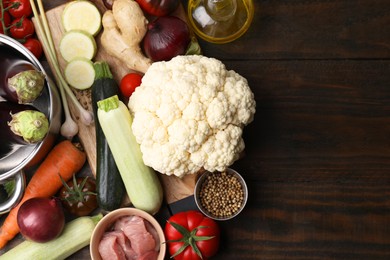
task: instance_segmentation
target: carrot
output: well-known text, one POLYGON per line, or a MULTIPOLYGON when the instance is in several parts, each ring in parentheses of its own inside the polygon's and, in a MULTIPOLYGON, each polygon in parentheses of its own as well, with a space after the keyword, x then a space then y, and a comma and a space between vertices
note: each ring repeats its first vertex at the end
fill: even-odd
POLYGON ((42 197, 50 197, 56 194, 56 192, 63 186, 60 176, 66 181, 70 180, 74 174, 78 172, 83 166, 86 160, 86 154, 68 140, 65 140, 55 145, 44 160, 39 166, 29 182, 22 199, 17 206, 10 211, 3 224, 0 228, 0 249, 4 247, 7 243, 9 241, 15 237, 20 232, 17 222, 17 213, 21 205, 27 200, 31 198, 42 197))

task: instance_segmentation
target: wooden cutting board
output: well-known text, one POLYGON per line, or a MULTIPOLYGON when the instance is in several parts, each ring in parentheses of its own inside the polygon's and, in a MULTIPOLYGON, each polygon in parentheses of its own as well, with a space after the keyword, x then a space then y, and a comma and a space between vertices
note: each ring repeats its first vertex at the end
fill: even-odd
MULTIPOLYGON (((189 196, 193 194, 197 174, 188 175, 182 178, 160 174, 158 173, 161 179, 165 195, 166 202, 169 204, 189 196)), ((68 102, 72 115, 79 127, 79 131, 78 136, 86 152, 89 165, 93 174, 96 174, 96 151, 95 128, 94 123, 88 126, 84 124, 80 121, 78 112, 72 104, 72 102, 68 102)), ((66 4, 65 4, 45 12, 48 21, 60 66, 61 70, 65 69, 66 62, 59 53, 59 43, 64 33, 61 20, 62 12, 66 4)), ((120 61, 114 57, 108 54, 100 42, 101 33, 95 37, 98 48, 94 61, 106 61, 110 66, 114 79, 119 83, 123 76, 131 71, 120 61)), ((91 99, 91 91, 87 90, 81 91, 77 90, 73 90, 77 98, 80 102, 82 106, 92 112, 91 99)), ((101 0, 92 0, 102 14, 107 10, 101 0)), ((182 6, 180 6, 177 11, 173 14, 185 20, 185 12, 182 6)), ((48 63, 54 72, 53 64, 48 63)), ((42 38, 39 32, 37 32, 38 38, 42 38)), ((45 53, 46 57, 49 53, 45 53)))

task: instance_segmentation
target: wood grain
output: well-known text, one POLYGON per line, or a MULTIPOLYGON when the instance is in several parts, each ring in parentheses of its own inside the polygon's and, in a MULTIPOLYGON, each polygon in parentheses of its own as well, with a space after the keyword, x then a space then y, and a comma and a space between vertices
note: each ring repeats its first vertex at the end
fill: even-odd
POLYGON ((221 45, 208 43, 200 41, 205 54, 224 60, 249 60, 270 59, 274 60, 297 59, 386 59, 390 58, 390 6, 388 0, 375 0, 371 1, 363 0, 350 1, 324 0, 315 0, 311 1, 301 0, 269 1, 254 0, 255 16, 252 25, 244 36, 232 43, 221 45))

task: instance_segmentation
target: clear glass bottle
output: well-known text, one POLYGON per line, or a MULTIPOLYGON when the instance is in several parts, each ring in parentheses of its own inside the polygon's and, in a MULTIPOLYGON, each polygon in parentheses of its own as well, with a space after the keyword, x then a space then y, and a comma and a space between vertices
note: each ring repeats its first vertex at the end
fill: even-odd
POLYGON ((187 13, 189 22, 193 30, 200 38, 213 43, 227 43, 235 40, 243 35, 249 28, 252 22, 254 14, 254 6, 252 0, 189 0, 188 4, 187 13))

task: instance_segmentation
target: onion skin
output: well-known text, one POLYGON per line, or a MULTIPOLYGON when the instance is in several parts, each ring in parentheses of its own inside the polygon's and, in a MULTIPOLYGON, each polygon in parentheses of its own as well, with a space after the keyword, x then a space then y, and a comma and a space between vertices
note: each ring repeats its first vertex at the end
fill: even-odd
POLYGON ((58 198, 33 198, 24 202, 19 209, 17 215, 17 221, 21 234, 27 239, 36 242, 43 243, 54 239, 61 234, 65 224, 65 217, 61 202, 58 198))
POLYGON ((150 15, 159 17, 161 16, 165 16, 171 13, 177 9, 179 5, 180 1, 178 0, 136 0, 137 2, 140 6, 143 11, 150 15))
POLYGON ((148 30, 144 38, 143 43, 143 49, 145 53, 149 58, 155 62, 158 61, 167 61, 178 55, 182 55, 185 54, 189 44, 191 42, 190 33, 187 25, 184 21, 177 17, 173 16, 164 16, 158 18, 152 22, 148 24, 148 30))
POLYGON ((105 7, 109 10, 112 10, 113 1, 115 0, 103 0, 103 3, 105 7))

